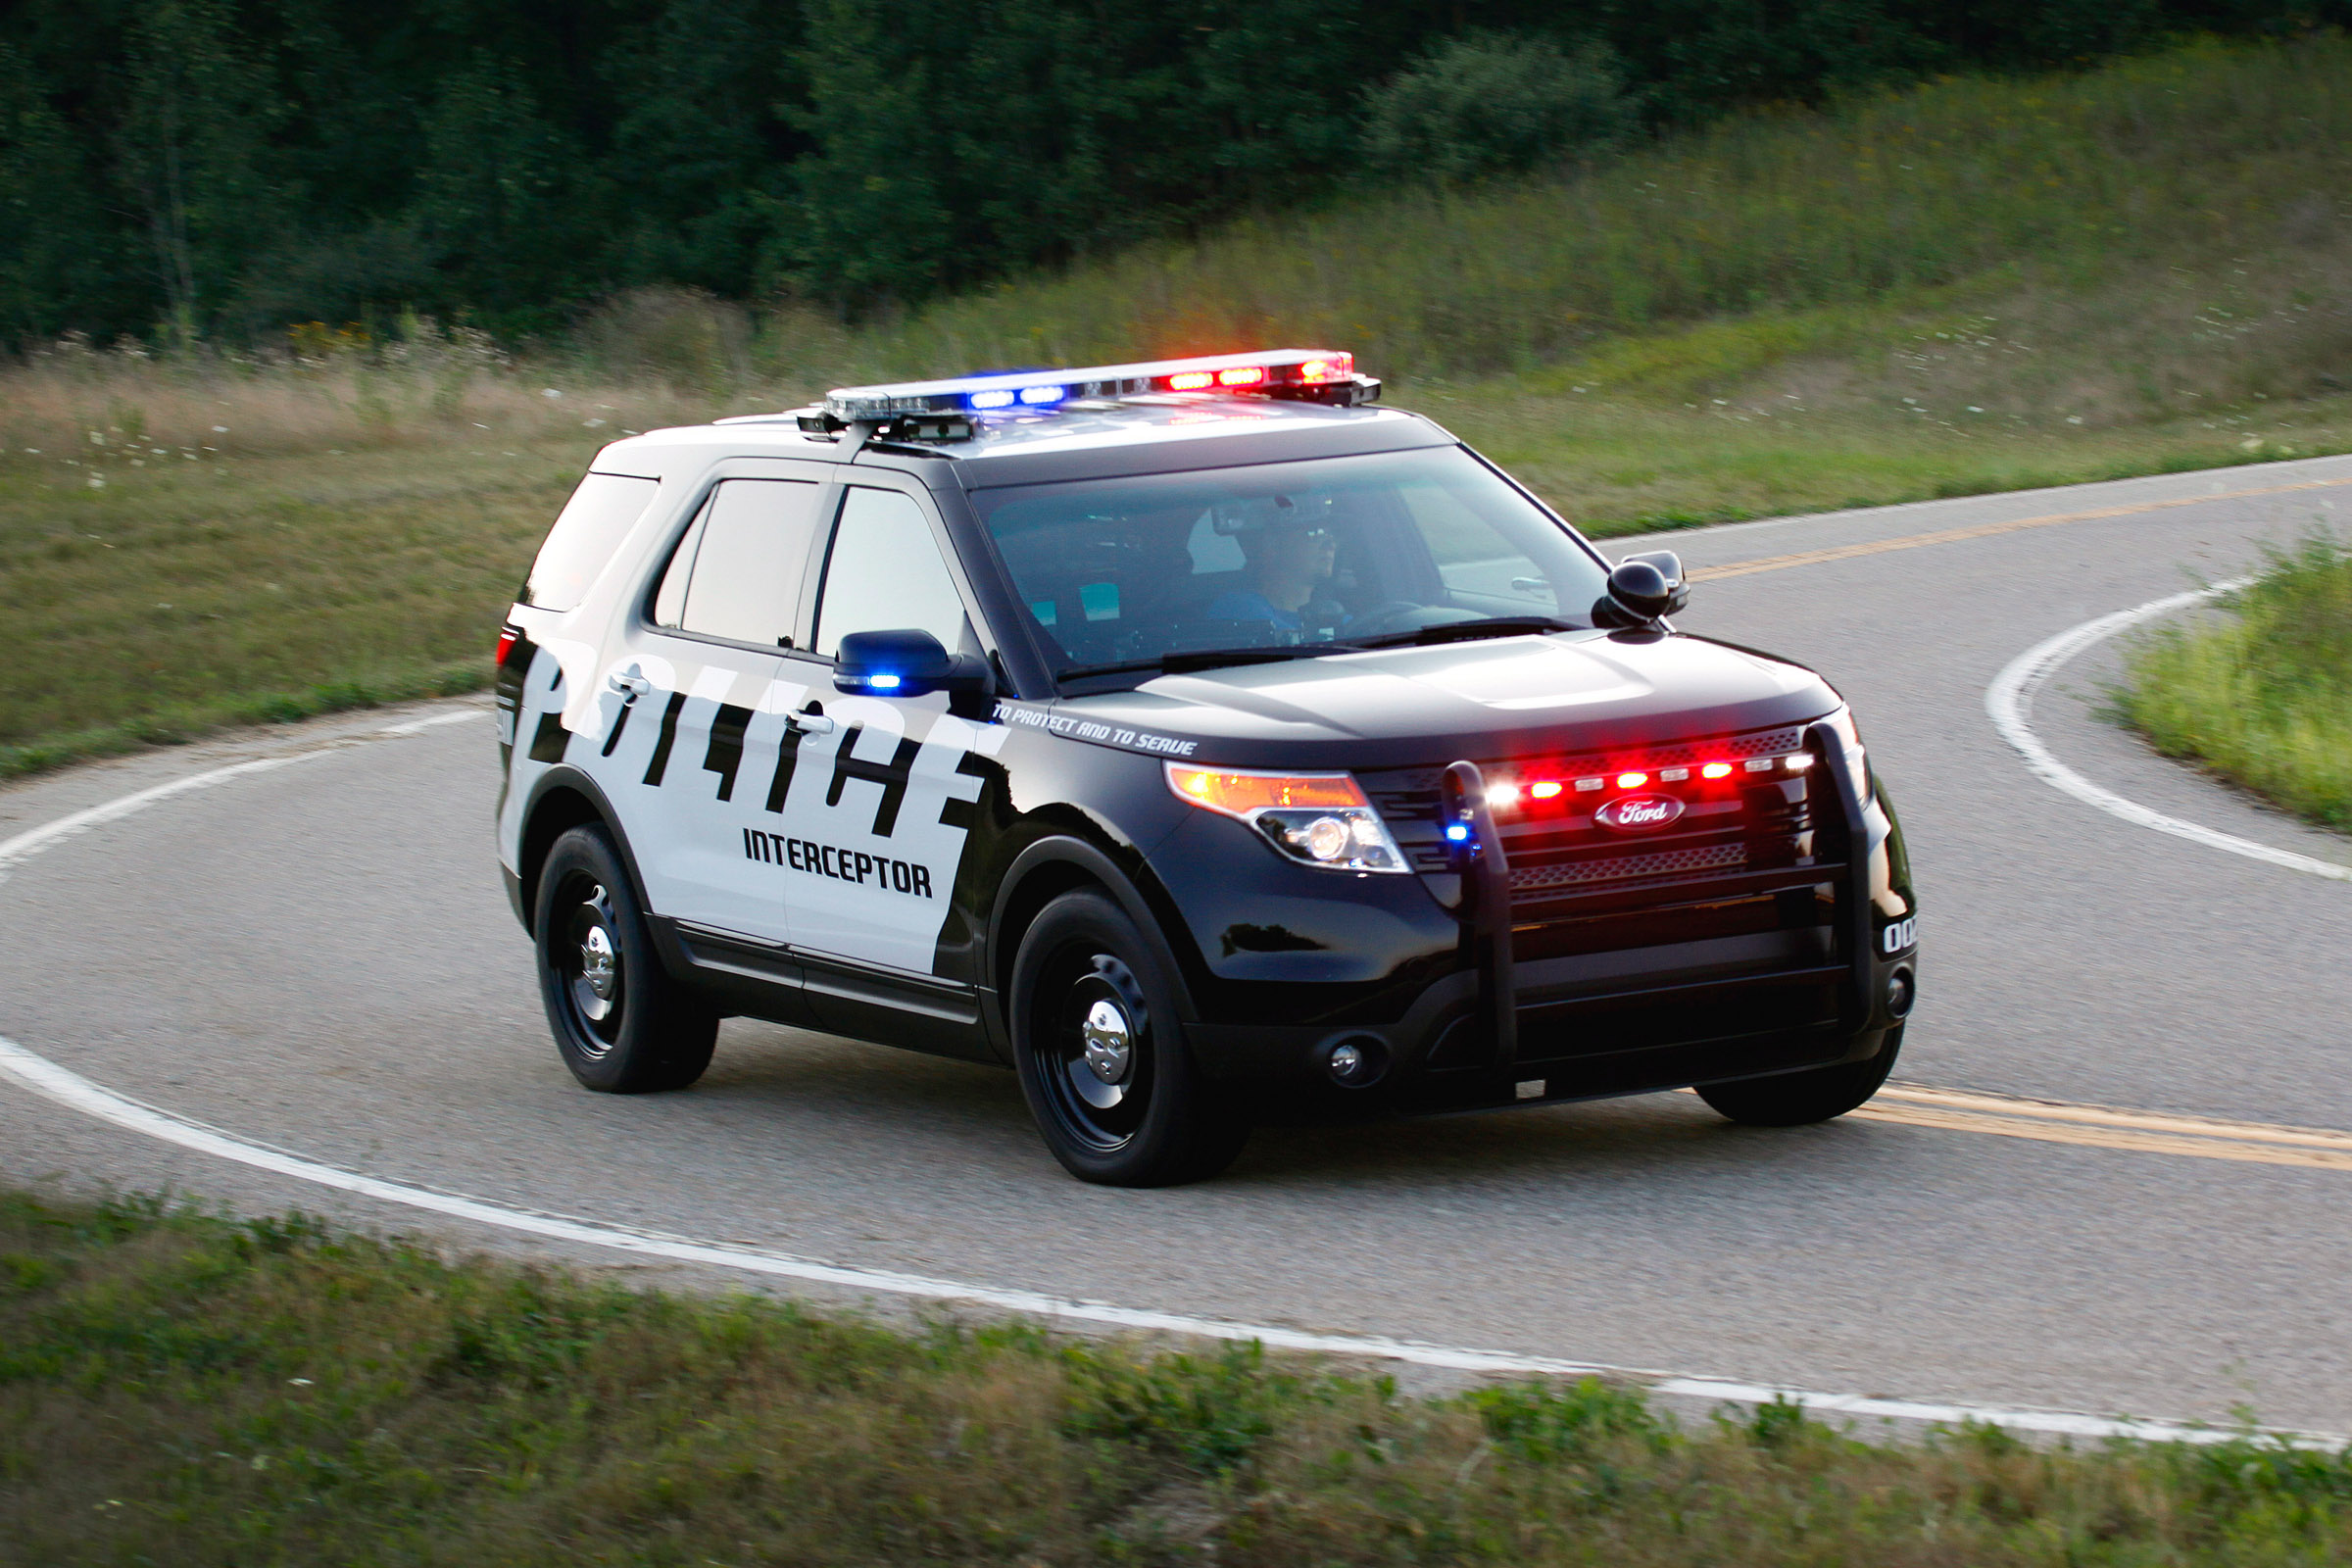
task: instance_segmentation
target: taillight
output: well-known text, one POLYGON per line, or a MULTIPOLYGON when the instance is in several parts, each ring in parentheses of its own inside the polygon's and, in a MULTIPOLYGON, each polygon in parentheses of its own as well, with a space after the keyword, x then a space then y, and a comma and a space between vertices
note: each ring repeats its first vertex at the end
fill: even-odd
POLYGON ((520 638, 521 632, 512 625, 501 628, 495 652, 495 664, 501 667, 507 662, 512 651, 520 638))

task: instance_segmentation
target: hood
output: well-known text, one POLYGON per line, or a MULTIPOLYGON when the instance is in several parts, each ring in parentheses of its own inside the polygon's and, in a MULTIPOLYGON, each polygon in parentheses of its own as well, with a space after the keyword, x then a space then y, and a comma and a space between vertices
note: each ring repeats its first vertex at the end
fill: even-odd
POLYGON ((1514 637, 1324 657, 1157 677, 1131 691, 1064 699, 1058 713, 1198 744, 1194 759, 1232 765, 1364 767, 1439 762, 1464 756, 1493 758, 1564 748, 1575 751, 1632 748, 1807 721, 1832 712, 1839 698, 1822 678, 1802 666, 1682 633, 1590 631, 1514 637))

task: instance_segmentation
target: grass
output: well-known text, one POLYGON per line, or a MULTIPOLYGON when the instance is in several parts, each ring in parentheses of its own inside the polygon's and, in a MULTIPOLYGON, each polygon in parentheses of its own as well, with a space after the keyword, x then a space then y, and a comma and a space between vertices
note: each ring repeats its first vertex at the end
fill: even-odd
POLYGON ((17 663, 0 688, 0 777, 142 743, 189 738, 225 723, 281 720, 336 709, 469 689, 486 683, 497 622, 540 538, 594 447, 620 430, 701 416, 701 407, 657 385, 623 390, 556 386, 511 366, 382 365, 350 353, 325 362, 160 364, 136 357, 74 351, 37 358, 7 372, 0 422, 0 620, 12 630, 17 663))
POLYGON ((2126 679, 2115 695, 2123 716, 2167 755, 2200 760, 2225 776, 2322 825, 2352 832, 2352 562, 2335 539, 2316 535, 2290 551, 2273 551, 2268 568, 2252 584, 2223 600, 2221 615, 2191 626, 2164 628, 2141 638, 2126 655, 2126 679))
MULTIPOLYGON (((1466 377, 1543 369, 1625 335, 1746 315, 1876 302, 1983 279, 2082 298, 2181 267, 2225 286, 2234 270, 2294 253, 2333 254, 2342 241, 2346 172, 2352 172, 2352 41, 2326 33, 2285 45, 2197 43, 2083 73, 2022 80, 1973 76, 1851 99, 1825 112, 1765 111, 1552 176, 1465 188, 1366 195, 1317 211, 1269 215, 1188 242, 1149 246, 1053 277, 984 289, 869 335, 875 353, 906 365, 1097 363, 1140 348, 1194 349, 1277 338, 1338 342, 1395 373, 1466 377)), ((2285 386, 2343 367, 2325 342, 2270 351, 2285 386)), ((2083 368, 2058 366, 2048 391, 2083 368)))
POLYGON ((2352 1460, 2248 1438, 2214 1446, 2031 1447, 1991 1428, 1961 1428, 1910 1446, 1865 1444, 1778 1404, 1682 1427, 1630 1391, 1593 1382, 1500 1385, 1443 1399, 1404 1398, 1386 1381, 1267 1357, 1253 1345, 1181 1353, 1054 1337, 1030 1326, 894 1328, 761 1298, 667 1295, 338 1234, 301 1217, 238 1223, 149 1200, 65 1205, 0 1196, 0 1561, 29 1564, 492 1563, 1101 1564, 1649 1564, 2093 1565, 2314 1563, 2352 1553, 2352 1460))
POLYGON ((794 403, 823 385, 990 365, 1087 362, 1279 341, 1339 343, 1391 382, 1390 402, 1427 412, 1501 461, 1595 536, 2352 450, 2352 41, 2328 33, 2268 45, 2199 43, 2085 73, 2031 80, 1954 79, 1806 112, 1762 112, 1585 168, 1472 188, 1363 195, 853 325, 796 307, 760 314, 674 289, 630 294, 518 363, 478 334, 409 319, 382 338, 311 324, 268 354, 164 358, 69 342, 0 367, 0 607, 16 656, 0 684, 0 777, 213 727, 478 685, 497 619, 567 487, 598 445, 617 432, 794 403))

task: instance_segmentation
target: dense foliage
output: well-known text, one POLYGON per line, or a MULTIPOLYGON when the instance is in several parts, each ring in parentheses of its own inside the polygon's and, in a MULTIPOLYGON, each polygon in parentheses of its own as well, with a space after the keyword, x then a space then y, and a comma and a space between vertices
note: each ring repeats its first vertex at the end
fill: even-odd
POLYGON ((1367 177, 1479 172, 1563 154, 1632 123, 1684 123, 1739 102, 1813 99, 1844 87, 1951 69, 2073 64, 2185 28, 2271 29, 2329 21, 2346 0, 1463 0, 1442 7, 1387 0, 596 0, 360 6, 342 0, 13 0, 0 24, 0 342, 63 332, 234 333, 411 307, 516 331, 552 326, 612 290, 670 283, 740 298, 788 291, 857 310, 971 283, 1367 177))

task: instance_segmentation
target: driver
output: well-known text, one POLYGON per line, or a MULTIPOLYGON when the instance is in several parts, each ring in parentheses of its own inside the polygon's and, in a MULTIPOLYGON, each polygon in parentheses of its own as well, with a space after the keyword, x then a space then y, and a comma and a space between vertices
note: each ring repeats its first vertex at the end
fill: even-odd
POLYGON ((1303 614, 1319 588, 1331 580, 1335 567, 1337 542, 1329 526, 1307 515, 1287 497, 1277 497, 1270 515, 1250 518, 1235 531, 1246 561, 1245 584, 1225 591, 1209 604, 1205 613, 1212 619, 1264 622, 1283 632, 1304 633, 1306 626, 1303 614))

